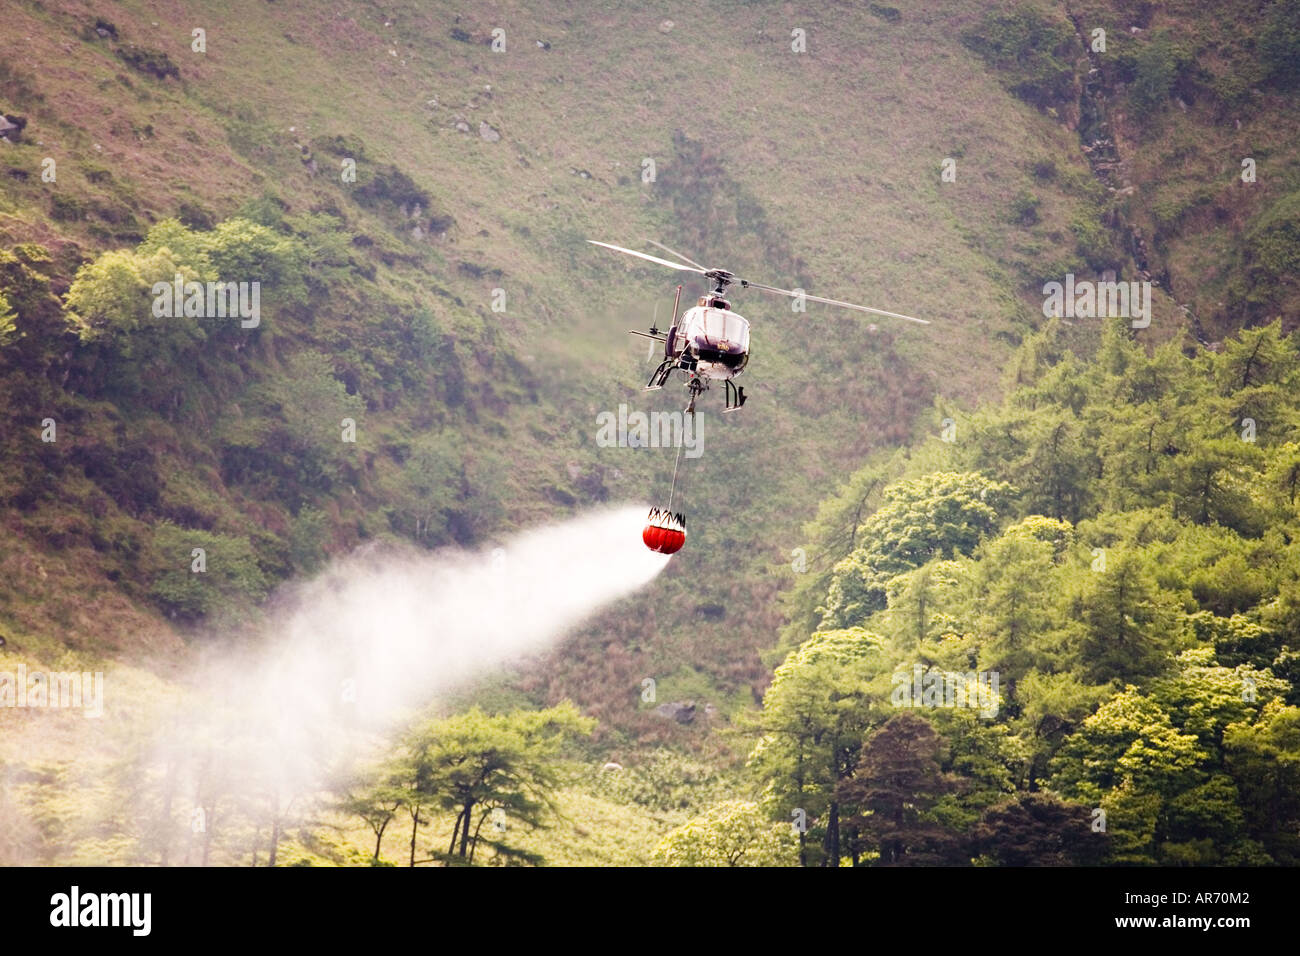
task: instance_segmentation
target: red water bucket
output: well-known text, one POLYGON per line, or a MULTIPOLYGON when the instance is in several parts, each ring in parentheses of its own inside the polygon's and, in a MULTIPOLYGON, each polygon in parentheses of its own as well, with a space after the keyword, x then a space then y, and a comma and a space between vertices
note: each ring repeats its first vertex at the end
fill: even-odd
POLYGON ((663 509, 651 508, 642 535, 644 543, 650 550, 665 554, 674 554, 685 545, 686 533, 684 516, 679 513, 675 514, 663 509))

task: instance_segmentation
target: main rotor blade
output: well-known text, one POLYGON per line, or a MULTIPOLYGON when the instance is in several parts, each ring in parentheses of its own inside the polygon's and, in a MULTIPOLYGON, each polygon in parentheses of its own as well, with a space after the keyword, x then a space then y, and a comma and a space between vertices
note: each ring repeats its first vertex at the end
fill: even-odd
POLYGON ((810 301, 838 306, 869 313, 901 319, 921 324, 930 324, 929 320, 872 308, 843 301, 826 298, 804 293, 800 293, 768 286, 742 279, 735 279, 744 288, 752 288, 762 291, 794 298, 802 298, 810 301))
POLYGON ((699 274, 706 274, 704 269, 673 262, 640 252, 610 244, 588 239, 587 242, 606 248, 659 264, 683 271, 688 271, 699 274))
POLYGON ((642 240, 658 248, 699 269, 704 270, 705 267, 686 256, 654 240, 646 238, 642 240))

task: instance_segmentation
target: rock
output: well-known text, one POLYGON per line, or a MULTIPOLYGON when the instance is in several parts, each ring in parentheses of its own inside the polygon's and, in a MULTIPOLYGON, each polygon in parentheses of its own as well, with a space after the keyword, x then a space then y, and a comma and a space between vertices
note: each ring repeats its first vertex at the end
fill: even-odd
POLYGON ((571 461, 566 464, 566 468, 568 476, 571 481, 577 480, 582 475, 582 469, 580 463, 573 461, 571 461))
POLYGON ((485 141, 492 142, 499 141, 501 137, 499 132, 485 121, 481 121, 479 125, 479 134, 485 141))
POLYGON ((26 118, 13 115, 0 115, 0 138, 8 142, 17 143, 26 124, 26 118))
POLYGON ((675 26, 674 20, 666 19, 660 23, 658 27, 659 31, 665 34, 670 33, 675 26))
POLYGON ((469 133, 470 129, 469 125, 463 121, 459 121, 455 123, 455 128, 459 131, 463 133, 469 133))
POLYGON ((548 50, 551 48, 551 44, 547 41, 539 40, 535 40, 536 44, 539 49, 548 50))
POLYGON ((614 771, 620 771, 624 769, 619 763, 610 761, 604 764, 601 768, 603 772, 614 771))
POLYGON ((692 722, 695 716, 696 706, 695 702, 671 702, 660 705, 656 708, 656 713, 662 717, 674 719, 681 724, 688 724, 692 722))
POLYGON ((424 230, 418 225, 411 228, 411 238, 417 241, 421 240, 424 236, 424 230))

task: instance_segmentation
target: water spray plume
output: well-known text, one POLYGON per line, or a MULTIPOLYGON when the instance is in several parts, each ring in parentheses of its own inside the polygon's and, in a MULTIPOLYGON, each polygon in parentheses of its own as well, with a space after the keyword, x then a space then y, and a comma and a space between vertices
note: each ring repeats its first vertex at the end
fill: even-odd
POLYGON ((129 711, 139 700, 114 702, 109 672, 103 734, 86 732, 84 761, 127 769, 128 793, 114 795, 112 816, 130 822, 144 854, 166 857, 166 846, 194 844, 185 827, 185 809, 221 800, 228 831, 212 862, 228 861, 267 820, 312 802, 363 753, 375 754, 403 718, 475 675, 550 646, 592 613, 648 584, 670 560, 647 550, 639 539, 642 511, 636 507, 608 509, 520 533, 493 550, 427 553, 368 548, 339 561, 313 580, 286 588, 276 599, 264 639, 250 648, 219 641, 206 652, 184 683, 189 691, 173 704, 155 707, 146 741, 114 742, 113 722, 125 732, 140 716, 129 711), (227 844, 233 815, 243 817, 238 844, 227 844))

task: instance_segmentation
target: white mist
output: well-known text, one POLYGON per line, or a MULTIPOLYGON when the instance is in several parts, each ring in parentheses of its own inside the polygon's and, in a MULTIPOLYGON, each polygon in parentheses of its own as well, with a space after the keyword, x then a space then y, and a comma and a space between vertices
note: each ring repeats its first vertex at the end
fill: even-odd
MULTIPOLYGON (((264 636, 250 645, 224 641, 212 644, 185 679, 182 693, 167 700, 114 699, 112 671, 107 675, 104 721, 78 721, 77 775, 123 781, 89 817, 69 826, 54 853, 64 859, 84 861, 82 840, 105 829, 135 836, 139 863, 264 862, 286 828, 308 822, 328 803, 323 792, 357 769, 356 758, 383 754, 403 720, 436 700, 438 695, 480 673, 550 646, 592 613, 648 584, 668 563, 668 557, 649 551, 640 540, 644 511, 621 506, 519 533, 498 548, 476 552, 363 549, 309 581, 286 587, 276 598, 264 636), (99 734, 81 730, 95 723, 99 734)), ((44 748, 39 726, 30 727, 26 759, 36 761, 44 748)))
POLYGON ((585 515, 565 523, 524 532, 494 550, 377 557, 361 553, 335 564, 327 572, 288 595, 264 654, 248 669, 230 675, 227 667, 215 666, 228 693, 247 698, 245 706, 290 735, 296 726, 311 726, 343 707, 354 707, 364 722, 382 721, 481 671, 545 647, 601 607, 644 586, 666 566, 668 557, 649 551, 640 540, 644 514, 640 508, 625 508, 585 515))

